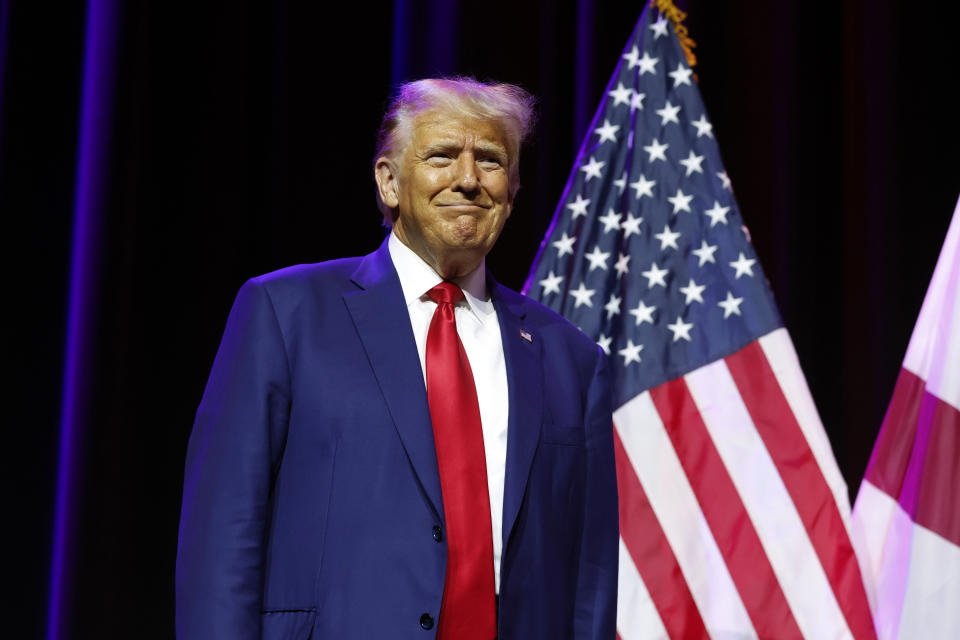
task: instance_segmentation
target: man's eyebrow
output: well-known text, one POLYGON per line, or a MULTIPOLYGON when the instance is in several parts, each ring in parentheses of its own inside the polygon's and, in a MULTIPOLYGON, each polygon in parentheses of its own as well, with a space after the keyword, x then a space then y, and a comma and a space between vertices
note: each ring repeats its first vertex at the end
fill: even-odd
MULTIPOLYGON (((444 139, 434 140, 426 144, 419 150, 418 155, 421 157, 426 157, 434 153, 441 152, 458 152, 463 148, 463 144, 460 140, 452 139, 444 139)), ((487 140, 478 140, 475 145, 475 150, 480 153, 495 157, 500 161, 505 162, 507 159, 507 151, 503 146, 495 142, 487 140)))
POLYGON ((421 149, 421 153, 426 154, 437 151, 446 151, 457 150, 462 147, 461 143, 453 139, 442 139, 432 141, 424 145, 421 149))
POLYGON ((506 149, 501 145, 491 141, 481 140, 476 143, 476 149, 481 152, 498 156, 505 161, 507 155, 506 149))

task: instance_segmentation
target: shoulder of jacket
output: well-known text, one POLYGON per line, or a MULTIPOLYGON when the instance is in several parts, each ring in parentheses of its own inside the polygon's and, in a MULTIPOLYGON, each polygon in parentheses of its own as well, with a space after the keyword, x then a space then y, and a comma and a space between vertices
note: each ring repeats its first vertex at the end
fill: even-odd
POLYGON ((554 310, 541 303, 498 283, 498 292, 507 306, 514 310, 522 313, 530 326, 540 332, 553 334, 572 345, 575 349, 596 352, 599 348, 595 342, 567 319, 554 310))

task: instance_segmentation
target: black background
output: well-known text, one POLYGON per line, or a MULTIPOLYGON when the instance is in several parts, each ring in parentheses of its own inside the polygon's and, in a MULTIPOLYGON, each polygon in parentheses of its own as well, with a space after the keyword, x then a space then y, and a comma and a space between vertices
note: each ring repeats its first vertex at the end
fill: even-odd
MULTIPOLYGON (((370 252, 382 239, 370 170, 377 126, 394 80, 452 72, 518 83, 539 96, 540 122, 522 161, 522 188, 514 213, 488 263, 501 281, 519 289, 549 220, 592 112, 642 7, 642 2, 491 1, 480 3, 409 0, 401 2, 303 3, 124 3, 117 16, 116 75, 105 161, 109 178, 94 269, 97 294, 89 303, 96 330, 82 372, 87 391, 73 502, 78 515, 67 614, 72 637, 171 637, 173 572, 184 453, 192 421, 233 295, 246 278, 284 266, 370 252)), ((858 486, 960 190, 955 7, 908 11, 906 3, 727 3, 690 0, 687 25, 697 44, 699 85, 740 204, 852 495, 858 486)), ((3 358, 10 377, 5 453, 7 527, 17 539, 8 549, 13 592, 6 600, 27 637, 40 637, 45 627, 60 418, 86 7, 7 1, 0 92, 0 212, 3 224, 6 335, 3 358)))

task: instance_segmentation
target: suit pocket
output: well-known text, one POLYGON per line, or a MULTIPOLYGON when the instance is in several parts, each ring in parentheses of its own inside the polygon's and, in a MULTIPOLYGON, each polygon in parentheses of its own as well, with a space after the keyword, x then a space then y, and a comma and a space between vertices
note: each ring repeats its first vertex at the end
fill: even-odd
POLYGON ((315 610, 268 610, 261 614, 262 631, 261 636, 263 640, 308 640, 311 636, 316 616, 315 610))
POLYGON ((585 433, 583 427, 579 426, 573 427, 562 427, 551 424, 545 423, 542 426, 542 440, 544 444, 562 445, 569 446, 583 446, 585 442, 585 433))

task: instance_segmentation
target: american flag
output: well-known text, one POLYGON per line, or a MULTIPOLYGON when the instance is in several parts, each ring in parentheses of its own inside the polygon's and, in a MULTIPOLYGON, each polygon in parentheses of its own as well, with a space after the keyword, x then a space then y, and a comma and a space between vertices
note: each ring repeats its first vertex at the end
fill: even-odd
POLYGON ((556 310, 594 338, 611 359, 615 399, 615 446, 620 497, 621 537, 618 631, 623 640, 642 638, 876 638, 868 603, 848 531, 850 512, 848 495, 792 346, 739 213, 712 128, 672 22, 649 6, 642 14, 607 87, 523 290, 556 310))
POLYGON ((875 604, 878 633, 881 639, 916 638, 944 640, 960 638, 960 459, 960 206, 958 202, 935 270, 910 341, 895 389, 853 510, 853 541, 859 553, 868 592, 875 604))

